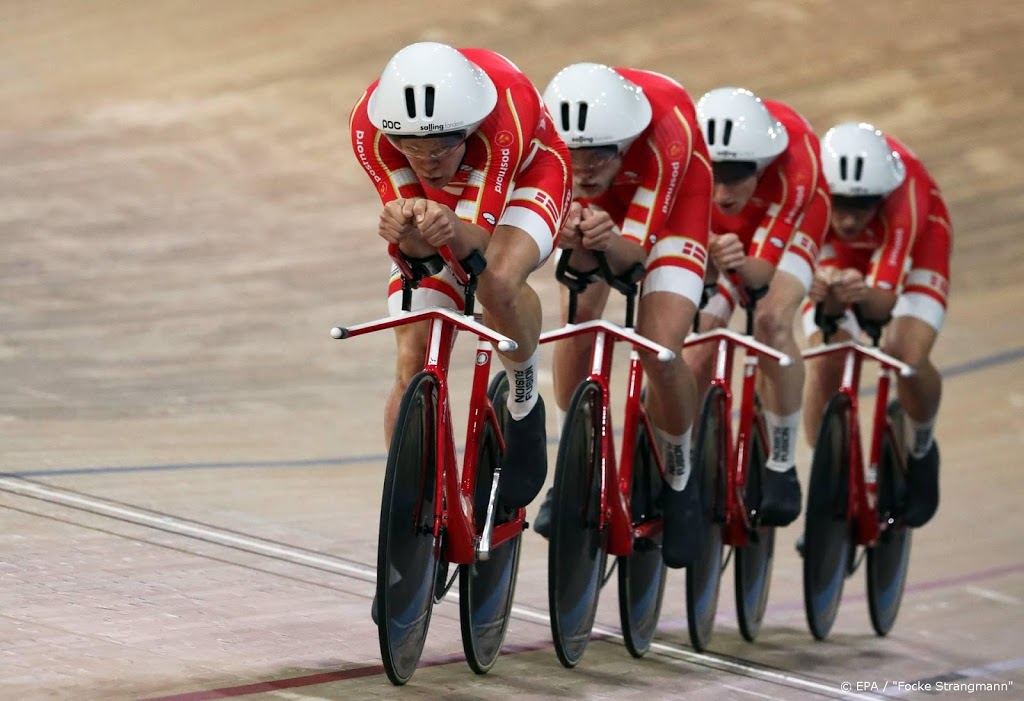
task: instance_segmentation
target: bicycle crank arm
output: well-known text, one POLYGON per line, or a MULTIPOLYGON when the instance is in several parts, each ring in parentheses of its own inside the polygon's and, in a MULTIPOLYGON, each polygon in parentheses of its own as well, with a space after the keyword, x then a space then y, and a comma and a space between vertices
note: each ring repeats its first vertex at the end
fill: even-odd
POLYGON ((496 505, 496 500, 500 478, 501 468, 497 467, 494 472, 487 504, 486 516, 484 528, 477 549, 477 556, 482 561, 486 561, 490 558, 491 543, 493 534, 496 505))

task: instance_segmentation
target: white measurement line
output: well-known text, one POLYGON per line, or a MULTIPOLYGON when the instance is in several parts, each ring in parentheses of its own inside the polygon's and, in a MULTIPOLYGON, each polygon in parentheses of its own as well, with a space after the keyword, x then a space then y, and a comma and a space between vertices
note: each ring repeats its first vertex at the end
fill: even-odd
POLYGON ((97 514, 112 516, 142 525, 152 526, 168 532, 197 537, 206 541, 237 548, 258 554, 269 555, 300 564, 307 564, 332 571, 352 575, 370 582, 375 582, 376 569, 349 564, 327 556, 322 556, 205 526, 184 521, 170 516, 158 515, 139 509, 111 504, 107 502, 26 481, 0 477, 0 488, 16 494, 39 497, 51 502, 83 509, 97 514))
MULTIPOLYGON (((269 555, 298 564, 305 564, 340 573, 355 576, 371 583, 375 581, 376 569, 346 563, 327 556, 319 556, 286 546, 278 545, 211 527, 190 523, 170 516, 154 514, 141 509, 112 504, 105 501, 18 479, 0 478, 0 489, 25 496, 35 497, 102 515, 113 516, 136 524, 151 526, 167 532, 200 538, 205 541, 234 547, 257 554, 269 555)), ((734 660, 696 652, 676 645, 654 642, 651 646, 652 650, 701 666, 781 685, 786 685, 838 698, 862 701, 871 701, 877 697, 845 691, 840 688, 789 673, 776 671, 734 660)), ((549 615, 514 605, 511 611, 517 618, 550 626, 549 615)), ((623 637, 616 631, 596 624, 593 629, 594 634, 623 643, 623 637)))
MULTIPOLYGON (((739 674, 764 681, 800 688, 820 694, 824 693, 838 698, 865 701, 874 701, 878 696, 870 696, 842 690, 837 682, 834 686, 789 673, 776 671, 738 661, 698 652, 679 646, 656 642, 651 644, 651 649, 661 653, 679 657, 688 662, 730 673, 739 674)), ((551 620, 548 615, 514 605, 511 610, 517 617, 549 625, 551 620)), ((614 630, 596 624, 593 629, 594 634, 622 642, 623 636, 614 630)))
POLYGON ((1021 600, 1015 597, 993 590, 972 585, 969 585, 964 588, 969 593, 990 600, 1005 604, 1016 605, 1021 605, 1021 600))

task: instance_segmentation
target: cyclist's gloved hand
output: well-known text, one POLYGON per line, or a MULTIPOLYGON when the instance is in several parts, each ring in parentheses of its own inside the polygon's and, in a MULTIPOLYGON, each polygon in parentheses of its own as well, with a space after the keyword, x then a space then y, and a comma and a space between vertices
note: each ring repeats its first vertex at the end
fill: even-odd
POLYGON ((583 245, 586 249, 596 251, 607 251, 614 237, 619 235, 618 228, 608 213, 602 209, 595 207, 589 206, 582 209, 580 225, 583 245))
POLYGON ((456 238, 456 226, 457 218, 454 212, 446 205, 428 199, 416 199, 411 208, 412 220, 425 241, 435 248, 452 245, 456 238))
POLYGON ((412 220, 411 209, 412 200, 397 199, 385 204, 379 219, 378 234, 390 244, 401 244, 408 236, 418 233, 412 220))
POLYGON ((709 234, 709 253, 718 271, 732 271, 741 268, 746 260, 746 252, 742 242, 735 233, 728 233, 720 235, 709 234))
POLYGON ((579 202, 574 201, 570 205, 565 221, 560 231, 558 243, 559 247, 565 249, 572 249, 580 247, 582 243, 582 234, 580 229, 580 225, 582 214, 582 207, 579 202))
POLYGON ((857 304, 865 300, 868 289, 863 274, 856 269, 848 268, 838 272, 830 288, 831 293, 837 301, 845 305, 857 304))

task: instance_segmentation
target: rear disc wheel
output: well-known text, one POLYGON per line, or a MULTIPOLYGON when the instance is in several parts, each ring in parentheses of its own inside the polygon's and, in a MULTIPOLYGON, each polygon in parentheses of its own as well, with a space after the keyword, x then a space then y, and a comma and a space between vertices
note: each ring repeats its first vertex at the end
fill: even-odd
POLYGON ((912 531, 903 524, 900 517, 906 500, 906 466, 900 459, 901 452, 896 448, 894 437, 902 436, 902 411, 894 401, 889 407, 889 416, 893 423, 892 433, 887 432, 883 438, 881 457, 878 472, 878 508, 881 531, 878 542, 867 551, 867 590, 870 616, 873 628, 879 636, 887 635, 894 625, 900 606, 908 573, 912 531))
MULTIPOLYGON (((754 642, 760 630, 768 599, 773 562, 775 535, 775 527, 760 525, 751 535, 746 545, 735 549, 734 579, 737 614, 741 634, 748 642, 754 642)), ((765 424, 759 411, 752 430, 747 453, 748 457, 744 498, 748 516, 756 521, 754 510, 761 501, 763 480, 768 454, 761 429, 765 424)))
MULTIPOLYGON (((634 539, 632 555, 618 558, 619 611, 625 645, 632 656, 641 657, 648 651, 655 633, 662 604, 666 579, 666 569, 660 549, 660 535, 652 539, 634 539)), ((657 504, 664 483, 647 433, 639 425, 633 459, 630 507, 633 527, 661 519, 661 514, 657 504)))
MULTIPOLYGON (((521 533, 492 549, 487 560, 477 560, 472 566, 462 566, 460 570, 460 603, 462 638, 468 664, 478 674, 486 673, 493 667, 504 640, 510 618, 522 540, 521 533)), ((477 466, 474 503, 484 508, 474 509, 475 526, 478 533, 484 530, 486 515, 486 507, 495 471, 500 466, 502 457, 493 427, 486 423, 480 444, 477 466)), ((503 425, 509 384, 504 372, 499 372, 491 382, 488 394, 496 411, 499 426, 503 425)), ((507 519, 499 504, 496 515, 497 524, 507 519)))

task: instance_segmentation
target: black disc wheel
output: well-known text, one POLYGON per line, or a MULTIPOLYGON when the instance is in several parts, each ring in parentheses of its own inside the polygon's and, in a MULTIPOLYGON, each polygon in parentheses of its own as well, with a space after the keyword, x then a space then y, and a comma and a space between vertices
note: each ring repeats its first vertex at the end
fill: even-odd
POLYGON ((768 599, 773 562, 775 535, 774 527, 759 524, 755 510, 761 502, 762 488, 768 453, 765 438, 763 417, 759 411, 754 423, 747 450, 746 483, 743 495, 748 517, 757 528, 748 534, 748 541, 745 546, 736 548, 734 552, 734 574, 736 607, 740 631, 745 640, 754 642, 760 630, 768 599))
MULTIPOLYGON (((648 651, 655 633, 662 604, 666 579, 666 570, 660 548, 661 535, 651 539, 634 539, 632 554, 627 557, 619 557, 617 562, 620 618, 626 647, 633 657, 641 657, 648 651)), ((642 426, 638 426, 633 461, 630 498, 631 518, 634 527, 662 519, 658 502, 664 482, 654 456, 654 448, 642 426)))
POLYGON ((803 552, 803 580, 805 611, 811 634, 821 641, 829 634, 838 612, 845 580, 853 553, 851 525, 847 518, 850 447, 849 423, 850 403, 845 395, 836 394, 829 402, 825 410, 814 451, 807 500, 803 552))
POLYGON ((570 403, 560 441, 553 489, 549 549, 549 603, 554 646, 560 662, 567 667, 574 667, 582 657, 591 637, 606 559, 606 534, 601 526, 601 451, 599 426, 604 409, 600 385, 586 381, 578 387, 570 403))
POLYGON ((431 617, 435 579, 440 553, 440 540, 433 535, 436 509, 435 487, 438 469, 435 458, 437 407, 437 389, 435 377, 427 373, 419 373, 409 384, 401 400, 388 457, 380 517, 377 570, 378 632, 383 663, 388 677, 395 685, 405 684, 414 673, 423 649, 431 617))
POLYGON ((693 458, 693 473, 690 479, 698 481, 705 538, 699 545, 698 554, 693 563, 686 568, 686 598, 688 627, 691 644, 699 651, 704 651, 711 641, 717 609, 723 559, 723 546, 721 525, 724 514, 725 465, 729 438, 725 429, 725 394, 720 387, 712 387, 705 396, 698 424, 696 448, 693 458))
MULTIPOLYGON (((497 658, 504 640, 510 618, 522 540, 520 534, 492 549, 487 560, 478 559, 473 565, 460 567, 460 606, 463 647, 470 667, 480 675, 490 670, 497 658)), ((475 528, 479 534, 485 528, 486 510, 495 471, 501 464, 501 455, 496 435, 492 426, 486 423, 479 448, 474 499, 475 528)), ((498 425, 502 427, 507 412, 506 401, 509 385, 503 370, 493 378, 488 392, 497 414, 498 425)), ((504 511, 496 505, 495 523, 503 522, 515 514, 504 511)))
POLYGON ((867 551, 867 595, 872 626, 878 635, 884 636, 893 628, 900 606, 908 573, 911 545, 911 530, 902 524, 901 517, 906 497, 906 466, 900 457, 902 453, 896 447, 895 439, 902 436, 902 411, 894 401, 889 407, 889 415, 893 425, 893 432, 884 434, 877 476, 878 512, 881 530, 878 542, 867 551))

